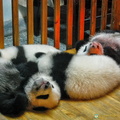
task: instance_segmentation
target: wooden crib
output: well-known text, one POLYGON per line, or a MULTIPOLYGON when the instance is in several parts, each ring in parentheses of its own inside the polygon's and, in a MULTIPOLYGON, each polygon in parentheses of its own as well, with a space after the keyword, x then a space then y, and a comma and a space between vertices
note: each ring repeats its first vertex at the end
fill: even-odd
MULTIPOLYGON (((85 101, 66 101, 62 100, 57 108, 43 112, 39 112, 37 113, 28 111, 23 115, 19 117, 15 118, 6 117, 0 114, 0 120, 119 120, 120 118, 120 87, 116 89, 111 93, 101 98, 93 100, 85 101)), ((78 36, 77 37, 77 40, 83 40, 85 36, 85 5, 87 1, 88 0, 66 0, 67 2, 67 11, 66 18, 67 16, 66 29, 66 43, 67 49, 68 49, 72 48, 74 40, 74 35, 78 36), (76 19, 74 18, 76 15, 76 1, 79 2, 78 7, 77 15, 76 19), (76 23, 75 29, 77 29, 77 33, 75 32, 73 28, 76 23)), ((100 19, 101 17, 100 27, 99 31, 107 28, 120 30, 120 10, 119 8, 120 4, 120 0, 112 0, 112 4, 110 18, 110 22, 109 26, 107 22, 108 18, 108 0, 101 0, 102 1, 101 14, 100 19)), ((54 0, 54 46, 59 49, 60 47, 60 15, 60 0, 54 0)), ((33 44, 34 42, 34 34, 33 13, 33 0, 27 0, 27 44, 33 44)), ((19 44, 19 27, 18 6, 18 0, 11 0, 12 2, 12 14, 13 36, 13 45, 18 46, 19 44)), ((47 34, 47 0, 41 0, 41 32, 41 42, 42 44, 46 44, 48 43, 47 34)), ((94 35, 96 31, 97 21, 96 17, 97 3, 99 0, 91 0, 91 7, 89 36, 90 36, 94 35)), ((3 0, 0 0, 0 48, 4 48, 4 29, 3 10, 3 0)), ((75 53, 74 49, 67 52, 75 53)))
MULTIPOLYGON (((81 40, 84 39, 85 25, 85 2, 87 2, 87 0, 66 0, 67 1, 67 5, 66 24, 66 37, 67 37, 65 42, 67 46, 67 49, 72 48, 74 37, 72 36, 77 36, 77 40, 81 40), (76 1, 78 2, 79 1, 78 5, 76 6, 76 1), (79 9, 76 12, 76 7, 79 9), (75 16, 76 18, 76 19, 74 18, 75 16), (78 13, 77 15, 75 14, 78 13)), ((60 0, 54 0, 54 42, 54 46, 59 49, 60 47, 60 4, 60 0)), ((19 26, 18 7, 18 0, 11 0, 12 2, 12 16, 13 36, 13 45, 18 46, 19 44, 19 26)), ((34 39, 33 38, 34 34, 33 13, 33 0, 27 0, 27 42, 28 44, 32 44, 34 43, 34 39)), ((47 36, 47 0, 41 0, 41 12, 40 16, 41 20, 41 42, 42 44, 46 44, 48 43, 47 36)), ((112 29, 120 29, 120 10, 119 8, 120 0, 112 0, 112 10, 110 15, 111 23, 109 28, 112 29)), ((96 13, 97 9, 97 0, 91 0, 91 5, 90 24, 89 31, 90 31, 89 35, 94 35, 96 31, 96 27, 97 17, 96 13)), ((101 25, 100 30, 102 30, 106 29, 107 25, 107 20, 110 18, 107 18, 108 12, 108 1, 110 0, 100 0, 102 1, 101 14, 99 17, 101 18, 100 27, 101 25)), ((2 0, 0 0, 0 44, 0 48, 4 48, 4 28, 3 11, 2 0)))

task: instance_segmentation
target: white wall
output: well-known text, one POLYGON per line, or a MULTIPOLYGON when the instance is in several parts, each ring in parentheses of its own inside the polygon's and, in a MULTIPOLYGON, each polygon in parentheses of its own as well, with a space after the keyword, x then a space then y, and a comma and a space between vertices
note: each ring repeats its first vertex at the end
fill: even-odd
MULTIPOLYGON (((11 4, 11 0, 3 0, 3 5, 4 17, 4 21, 7 21, 12 20, 12 11, 11 4)), ((19 18, 23 18, 23 16, 26 16, 26 8, 19 6, 19 10, 20 8, 19 13, 19 18)))

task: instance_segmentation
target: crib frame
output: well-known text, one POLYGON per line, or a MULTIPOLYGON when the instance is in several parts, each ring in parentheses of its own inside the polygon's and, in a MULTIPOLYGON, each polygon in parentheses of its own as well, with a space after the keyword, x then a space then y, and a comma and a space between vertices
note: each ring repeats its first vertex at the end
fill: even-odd
MULTIPOLYGON (((67 26, 66 35, 67 36, 66 41, 67 49, 68 49, 72 48, 74 39, 73 34, 73 23, 76 22, 75 20, 74 22, 74 12, 75 0, 67 0, 67 23, 66 28, 67 26)), ((11 0, 12 2, 12 13, 13 39, 13 44, 14 46, 18 46, 19 44, 19 24, 18 5, 18 0, 11 0)), ((59 49, 60 47, 60 0, 55 0, 54 3, 54 46, 59 49)), ((33 0, 27 0, 27 40, 27 44, 33 44, 34 42, 34 36, 33 11, 33 0)), ((78 21, 77 19, 77 21, 78 23, 76 29, 78 29, 77 40, 82 40, 84 39, 85 25, 85 4, 86 0, 79 0, 78 21)), ((46 44, 48 43, 47 36, 47 0, 41 0, 41 24, 41 42, 42 44, 46 44)), ((120 30, 120 11, 119 7, 120 3, 120 0, 112 0, 112 7, 111 20, 111 24, 110 29, 120 30)), ((96 16, 97 0, 91 0, 91 4, 92 8, 91 7, 90 26, 90 36, 94 35, 96 31, 96 16)), ((102 30, 106 29, 107 23, 107 16, 108 0, 102 0, 101 17, 102 20, 101 21, 100 30, 102 30)), ((4 48, 4 26, 3 7, 3 0, 0 0, 0 48, 4 48)))

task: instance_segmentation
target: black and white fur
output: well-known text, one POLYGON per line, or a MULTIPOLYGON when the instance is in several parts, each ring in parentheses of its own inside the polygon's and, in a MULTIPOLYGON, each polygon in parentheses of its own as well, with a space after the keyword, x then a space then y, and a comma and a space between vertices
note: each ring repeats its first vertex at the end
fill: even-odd
POLYGON ((17 66, 17 70, 16 67, 10 61, 2 58, 0 58, 0 83, 1 81, 0 88, 0 112, 5 115, 12 116, 18 116, 22 114, 25 110, 44 110, 49 108, 49 109, 57 106, 59 102, 61 94, 60 93, 60 89, 57 85, 52 79, 52 77, 48 76, 45 75, 39 72, 38 73, 38 68, 37 63, 33 62, 22 63, 18 65, 17 66))
POLYGON ((28 103, 28 99, 27 99, 25 94, 20 91, 17 90, 18 87, 23 80, 23 78, 21 77, 19 72, 13 64, 8 60, 1 58, 0 59, 0 112, 3 114, 14 115, 12 114, 17 115, 23 112, 23 110, 24 112, 28 103))
POLYGON ((103 49, 104 56, 105 55, 110 56, 112 58, 119 64, 120 64, 120 31, 109 30, 105 30, 105 31, 98 33, 92 37, 91 36, 90 40, 88 40, 78 41, 76 45, 76 50, 78 55, 87 55, 87 54, 89 50, 92 45, 92 41, 93 43, 94 41, 100 43, 102 45, 103 49))
MULTIPOLYGON (((29 73, 32 75, 27 80, 27 84, 25 85, 24 90, 26 94, 28 97, 29 105, 28 109, 39 110, 42 108, 53 108, 57 106, 59 102, 60 99, 64 99, 83 100, 87 100, 101 97, 113 90, 113 89, 119 85, 120 81, 120 69, 116 62, 112 59, 110 57, 104 56, 96 56, 98 55, 92 56, 86 56, 74 55, 67 53, 48 53, 46 54, 42 54, 38 59, 37 63, 36 63, 38 67, 38 72, 34 74, 33 75, 29 69, 29 73)), ((24 70, 19 72, 24 76, 26 75, 24 70)), ((24 67, 25 71, 26 70, 31 67, 30 65, 27 69, 26 64, 24 67)))
POLYGON ((0 57, 4 58, 11 61, 15 64, 18 64, 30 61, 36 61, 37 54, 36 53, 43 52, 43 53, 54 52, 59 52, 61 51, 51 46, 47 45, 36 44, 32 44, 30 45, 14 46, 3 49, 0 49, 0 57), (36 56, 34 55, 36 54, 36 56))
POLYGON ((29 88, 26 85, 25 90, 26 94, 29 96, 29 101, 32 101, 32 106, 30 107, 34 108, 39 109, 40 106, 47 108, 52 108, 58 105, 60 99, 66 99, 85 100, 97 98, 103 96, 108 93, 120 84, 120 69, 116 62, 112 59, 110 57, 104 56, 96 56, 98 55, 92 56, 86 56, 74 55, 66 53, 53 53, 55 54, 47 53, 49 54, 44 54, 38 58, 38 70, 39 72, 33 75, 29 80, 28 84, 29 88), (43 100, 39 105, 34 102, 34 94, 31 92, 34 85, 34 81, 38 80, 38 84, 39 83, 37 87, 42 89, 44 86, 43 82, 48 83, 51 87, 52 85, 51 90, 49 94, 44 91, 45 95, 47 94, 50 96, 48 98, 43 100))
MULTIPOLYGON (((106 94, 112 90, 119 85, 120 81, 120 69, 119 67, 114 60, 109 57, 105 56, 86 56, 74 55, 67 53, 41 53, 39 52, 33 55, 36 57, 36 62, 30 61, 26 63, 17 64, 16 66, 17 70, 15 68, 13 64, 12 63, 12 67, 16 70, 14 70, 13 76, 17 74, 19 84, 17 84, 18 86, 14 89, 10 89, 9 92, 5 91, 5 92, 0 91, 0 112, 6 115, 19 115, 22 111, 23 113, 26 109, 33 110, 39 110, 42 108, 53 108, 57 106, 59 102, 60 99, 73 99, 78 100, 87 99, 91 99, 100 97, 106 94)), ((6 64, 9 64, 10 60, 6 63, 2 62, 1 63, 5 69, 3 72, 2 69, 0 74, 4 76, 6 80, 5 81, 11 80, 8 77, 12 74, 6 74, 7 70, 6 64)), ((7 89, 6 84, 2 84, 5 86, 5 90, 7 89)), ((13 84, 15 82, 14 78, 13 80, 13 84)), ((11 72, 13 71, 11 68, 11 72)), ((2 78, 1 81, 3 80, 2 78)))
MULTIPOLYGON (((120 69, 116 62, 109 57, 105 56, 96 56, 98 55, 92 56, 84 56, 74 55, 66 53, 61 53, 49 54, 48 52, 48 54, 41 56, 38 60, 38 69, 41 74, 43 74, 42 73, 48 77, 52 78, 55 83, 60 87, 61 92, 61 96, 63 99, 68 98, 81 100, 79 99, 87 99, 96 98, 104 95, 109 92, 114 88, 120 83, 120 69), (47 63, 46 61, 47 59, 47 63)), ((42 78, 40 75, 39 78, 42 78)))
MULTIPOLYGON (((30 77, 32 80, 31 76, 38 72, 38 68, 36 63, 35 62, 40 55, 41 55, 48 52, 54 53, 55 52, 61 52, 55 48, 51 46, 45 45, 22 45, 24 46, 12 47, 11 47, 3 49, 0 50, 0 112, 6 115, 18 115, 25 111, 28 106, 30 109, 30 105, 33 106, 29 103, 32 103, 29 98, 31 96, 25 92, 26 85, 28 89, 29 87, 29 86, 28 82, 30 77)), ((48 95, 52 88, 49 84, 44 82, 44 87, 43 87, 35 92, 35 90, 31 91, 31 94, 34 95, 34 99, 32 96, 32 99, 36 100, 36 104, 38 107, 39 105, 39 99, 45 99, 46 95, 45 97, 43 90, 48 95)), ((34 89, 37 87, 37 81, 36 79, 33 83, 34 89)), ((31 89, 33 89, 33 87, 29 88, 31 89)))

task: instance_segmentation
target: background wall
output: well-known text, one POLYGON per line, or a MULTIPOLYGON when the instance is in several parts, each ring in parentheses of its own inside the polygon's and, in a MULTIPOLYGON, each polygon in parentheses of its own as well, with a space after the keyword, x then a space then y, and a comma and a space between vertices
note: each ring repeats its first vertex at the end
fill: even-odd
MULTIPOLYGON (((11 4, 11 0, 3 0, 3 4, 4 18, 4 22, 7 21, 12 20, 12 11, 11 4)), ((19 6, 19 18, 23 18, 23 16, 26 16, 26 8, 21 6, 19 6)))

